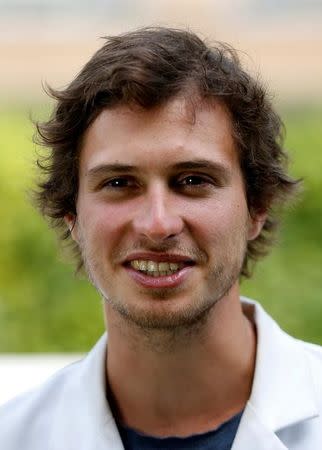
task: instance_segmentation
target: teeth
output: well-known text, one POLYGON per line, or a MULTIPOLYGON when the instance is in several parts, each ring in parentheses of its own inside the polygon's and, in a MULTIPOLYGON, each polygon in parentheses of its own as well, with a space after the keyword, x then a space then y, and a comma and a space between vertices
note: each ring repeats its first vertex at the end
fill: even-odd
POLYGON ((176 271, 181 268, 183 267, 183 263, 173 263, 161 262, 163 263, 159 263, 159 271, 163 271, 167 272, 168 271, 176 271))
POLYGON ((140 262, 138 260, 135 260, 131 261, 131 264, 134 269, 139 270, 140 270, 140 262))
POLYGON ((179 269, 183 267, 182 263, 157 262, 149 260, 132 260, 130 263, 133 268, 140 271, 149 272, 150 275, 155 276, 159 276, 170 275, 175 272, 179 269))
POLYGON ((157 271, 152 272, 146 271, 146 274, 147 272, 150 276, 157 277, 161 276, 170 275, 174 273, 175 272, 168 271, 170 272, 162 271, 161 272, 157 271))
POLYGON ((147 265, 146 270, 150 272, 157 272, 159 270, 158 265, 158 263, 153 261, 147 261, 147 265))

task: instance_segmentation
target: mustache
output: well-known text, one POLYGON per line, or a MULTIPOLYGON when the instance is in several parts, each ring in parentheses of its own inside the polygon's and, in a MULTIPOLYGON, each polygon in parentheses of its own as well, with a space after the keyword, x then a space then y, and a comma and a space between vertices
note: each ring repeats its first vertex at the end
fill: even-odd
POLYGON ((178 239, 170 239, 160 242, 156 243, 146 239, 142 239, 134 244, 129 248, 123 249, 115 249, 113 253, 112 257, 114 261, 121 262, 125 260, 130 253, 139 252, 167 253, 171 253, 184 256, 198 263, 205 263, 207 260, 207 254, 199 248, 185 245, 181 243, 179 243, 178 239))

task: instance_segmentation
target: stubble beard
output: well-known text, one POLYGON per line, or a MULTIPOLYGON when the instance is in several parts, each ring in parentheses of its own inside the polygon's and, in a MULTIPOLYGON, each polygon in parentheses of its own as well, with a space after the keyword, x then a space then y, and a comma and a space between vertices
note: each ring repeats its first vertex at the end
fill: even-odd
MULTIPOLYGON (((86 241, 81 233, 79 245, 84 264, 89 280, 101 295, 104 301, 109 306, 119 315, 119 327, 125 322, 134 333, 143 337, 149 347, 156 351, 168 351, 172 348, 176 347, 176 343, 183 342, 187 345, 187 339, 201 333, 206 327, 210 314, 231 289, 239 279, 247 249, 246 229, 241 232, 237 241, 228 243, 225 253, 210 270, 206 280, 201 280, 207 285, 205 290, 189 300, 186 306, 179 309, 171 308, 171 301, 175 302, 176 293, 180 293, 180 287, 174 288, 150 289, 149 294, 158 304, 156 309, 139 307, 135 301, 130 302, 108 291, 108 286, 113 284, 107 277, 102 265, 96 256, 95 246, 87 248, 86 241)), ((147 295, 143 288, 142 296, 147 295)))
MULTIPOLYGON (((228 277, 222 265, 214 268, 208 276, 208 283, 212 287, 211 292, 201 293, 194 298, 190 298, 186 306, 176 309, 171 309, 171 303, 176 301, 176 294, 180 295, 180 288, 167 288, 149 289, 149 297, 158 303, 156 312, 151 308, 143 310, 134 303, 126 302, 121 302, 116 298, 112 296, 102 296, 128 323, 132 323, 139 328, 148 332, 158 331, 171 332, 177 333, 191 331, 198 328, 205 323, 209 314, 212 309, 225 295, 231 288, 238 278, 239 274, 239 268, 231 272, 228 277)), ((147 294, 142 291, 142 296, 147 294)))
MULTIPOLYGON (((239 278, 246 250, 246 243, 244 252, 237 261, 227 261, 212 268, 207 278, 207 292, 201 293, 195 298, 191 298, 186 307, 175 310, 166 307, 168 302, 175 301, 176 288, 151 289, 148 294, 159 303, 160 308, 155 311, 138 307, 134 302, 127 302, 105 291, 97 280, 95 275, 99 274, 99 279, 104 279, 104 286, 109 286, 109 281, 96 260, 82 248, 83 261, 89 280, 101 295, 104 302, 114 310, 119 317, 119 329, 125 321, 128 328, 132 329, 132 337, 137 336, 145 346, 152 351, 161 353, 170 352, 194 339, 202 334, 207 327, 208 319, 218 304, 226 295, 239 278)), ((143 291, 141 295, 147 295, 143 291)))

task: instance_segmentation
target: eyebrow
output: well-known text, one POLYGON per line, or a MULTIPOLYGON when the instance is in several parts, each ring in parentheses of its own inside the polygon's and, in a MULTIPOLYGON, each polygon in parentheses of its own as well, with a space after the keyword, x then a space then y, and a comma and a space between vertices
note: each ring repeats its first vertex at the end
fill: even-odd
MULTIPOLYGON (((231 175, 231 170, 225 165, 221 163, 208 160, 204 159, 198 159, 196 160, 182 161, 174 164, 168 167, 168 169, 173 170, 193 170, 200 169, 204 170, 206 169, 216 173, 220 176, 224 177, 224 179, 228 181, 231 175)), ((112 163, 110 164, 101 164, 97 165, 87 171, 85 176, 89 178, 95 178, 106 174, 135 173, 140 171, 140 168, 138 166, 119 163, 112 163)))

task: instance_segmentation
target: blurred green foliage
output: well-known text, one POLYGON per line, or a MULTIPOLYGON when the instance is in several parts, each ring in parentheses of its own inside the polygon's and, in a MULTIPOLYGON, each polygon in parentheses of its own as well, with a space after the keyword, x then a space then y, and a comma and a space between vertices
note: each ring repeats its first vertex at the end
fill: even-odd
MULTIPOLYGON (((33 128, 27 111, 20 109, 0 111, 0 122, 2 174, 0 178, 1 214, 0 231, 0 352, 87 351, 104 330, 101 301, 99 296, 86 280, 78 279, 73 275, 74 268, 59 258, 58 244, 55 234, 33 208, 27 195, 28 189, 32 188, 37 173, 33 170, 36 150, 32 142, 33 128)), ((284 118, 287 130, 286 144, 292 159, 291 173, 296 177, 303 177, 305 189, 298 203, 288 211, 281 232, 279 246, 262 262, 257 265, 253 280, 242 282, 242 294, 258 299, 286 331, 299 338, 322 344, 322 232, 321 228, 322 214, 321 194, 322 190, 322 110, 299 110, 285 111, 284 118)), ((33 115, 39 118, 47 111, 35 106, 33 115)))

